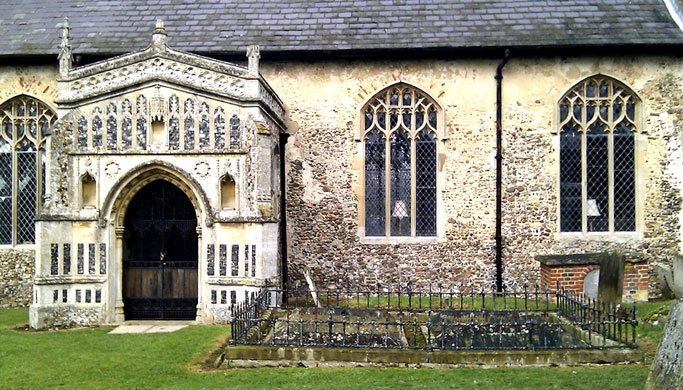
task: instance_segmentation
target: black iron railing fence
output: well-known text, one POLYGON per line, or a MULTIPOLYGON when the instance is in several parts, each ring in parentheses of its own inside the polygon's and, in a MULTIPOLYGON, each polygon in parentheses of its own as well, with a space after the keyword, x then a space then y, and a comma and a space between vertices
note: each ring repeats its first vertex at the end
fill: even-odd
POLYGON ((628 346, 636 346, 636 327, 638 323, 636 319, 636 309, 634 304, 629 308, 618 305, 612 305, 593 299, 589 299, 582 294, 578 294, 571 291, 558 289, 556 294, 557 312, 563 317, 580 324, 582 330, 586 332, 589 339, 602 338, 604 343, 609 339, 628 346))
POLYGON ((433 350, 486 349, 553 349, 626 347, 635 345, 635 309, 625 315, 623 310, 590 301, 564 290, 551 291, 525 287, 520 290, 455 292, 428 287, 423 289, 415 288, 391 290, 378 287, 372 290, 332 289, 318 291, 316 300, 309 290, 264 289, 252 300, 241 303, 233 308, 230 343, 258 345, 392 348, 433 350))

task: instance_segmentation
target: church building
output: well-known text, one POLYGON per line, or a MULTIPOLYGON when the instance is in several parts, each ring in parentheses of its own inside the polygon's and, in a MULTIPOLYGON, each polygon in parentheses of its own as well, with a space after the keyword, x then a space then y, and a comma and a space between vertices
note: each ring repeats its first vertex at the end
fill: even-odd
POLYGON ((626 255, 623 292, 625 300, 646 300, 661 294, 662 274, 680 254, 683 233, 683 13, 677 0, 543 1, 315 1, 136 1, 60 2, 60 8, 34 0, 0 6, 0 236, 0 306, 30 306, 30 325, 35 328, 113 324, 135 319, 192 319, 202 323, 228 323, 234 305, 251 300, 261 289, 306 288, 306 277, 323 288, 406 289, 423 286, 450 291, 565 287, 583 293, 585 278, 597 270, 596 253, 618 249, 626 255))

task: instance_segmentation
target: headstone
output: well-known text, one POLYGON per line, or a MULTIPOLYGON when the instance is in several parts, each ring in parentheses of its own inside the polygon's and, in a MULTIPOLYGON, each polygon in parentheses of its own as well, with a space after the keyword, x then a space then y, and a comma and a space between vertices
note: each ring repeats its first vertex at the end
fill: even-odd
POLYGON ((683 389, 683 300, 678 300, 672 304, 666 326, 656 354, 653 361, 645 388, 647 390, 678 390, 683 389))
POLYGON ((670 299, 674 298, 674 294, 673 290, 674 280, 672 270, 665 266, 658 264, 654 268, 657 278, 662 298, 666 299, 670 299))
POLYGON ((600 257, 600 270, 598 290, 598 300, 603 303, 615 305, 621 302, 623 287, 623 282, 625 263, 625 257, 620 251, 604 251, 600 257))
POLYGON ((588 273, 584 279, 583 286, 583 293, 586 298, 593 299, 597 299, 598 295, 598 290, 600 270, 593 270, 588 273))
POLYGON ((683 298, 683 255, 676 255, 673 259, 673 281, 672 286, 673 292, 676 298, 683 298))

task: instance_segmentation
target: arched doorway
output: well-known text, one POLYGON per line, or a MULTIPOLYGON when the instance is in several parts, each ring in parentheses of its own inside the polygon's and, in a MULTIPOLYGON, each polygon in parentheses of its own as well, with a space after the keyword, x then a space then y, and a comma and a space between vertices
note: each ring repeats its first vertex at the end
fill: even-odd
POLYGON ((193 205, 184 192, 174 185, 164 180, 156 180, 143 187, 132 199, 125 213, 123 244, 123 296, 125 319, 195 319, 198 299, 198 254, 197 219, 193 205))

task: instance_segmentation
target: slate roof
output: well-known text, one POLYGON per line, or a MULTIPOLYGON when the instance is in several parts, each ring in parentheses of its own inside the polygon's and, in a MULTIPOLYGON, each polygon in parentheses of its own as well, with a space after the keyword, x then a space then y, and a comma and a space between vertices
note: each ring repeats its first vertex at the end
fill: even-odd
POLYGON ((614 46, 631 45, 662 46, 683 44, 683 31, 677 27, 662 0, 556 0, 534 1, 456 0, 360 0, 356 1, 234 0, 106 0, 0 0, 0 55, 35 55, 56 54, 60 36, 59 28, 65 15, 70 18, 72 42, 75 53, 110 55, 141 49, 150 43, 155 19, 164 19, 171 47, 199 53, 243 53, 248 44, 260 44, 262 52, 336 51, 376 49, 411 49, 585 46, 614 46))

